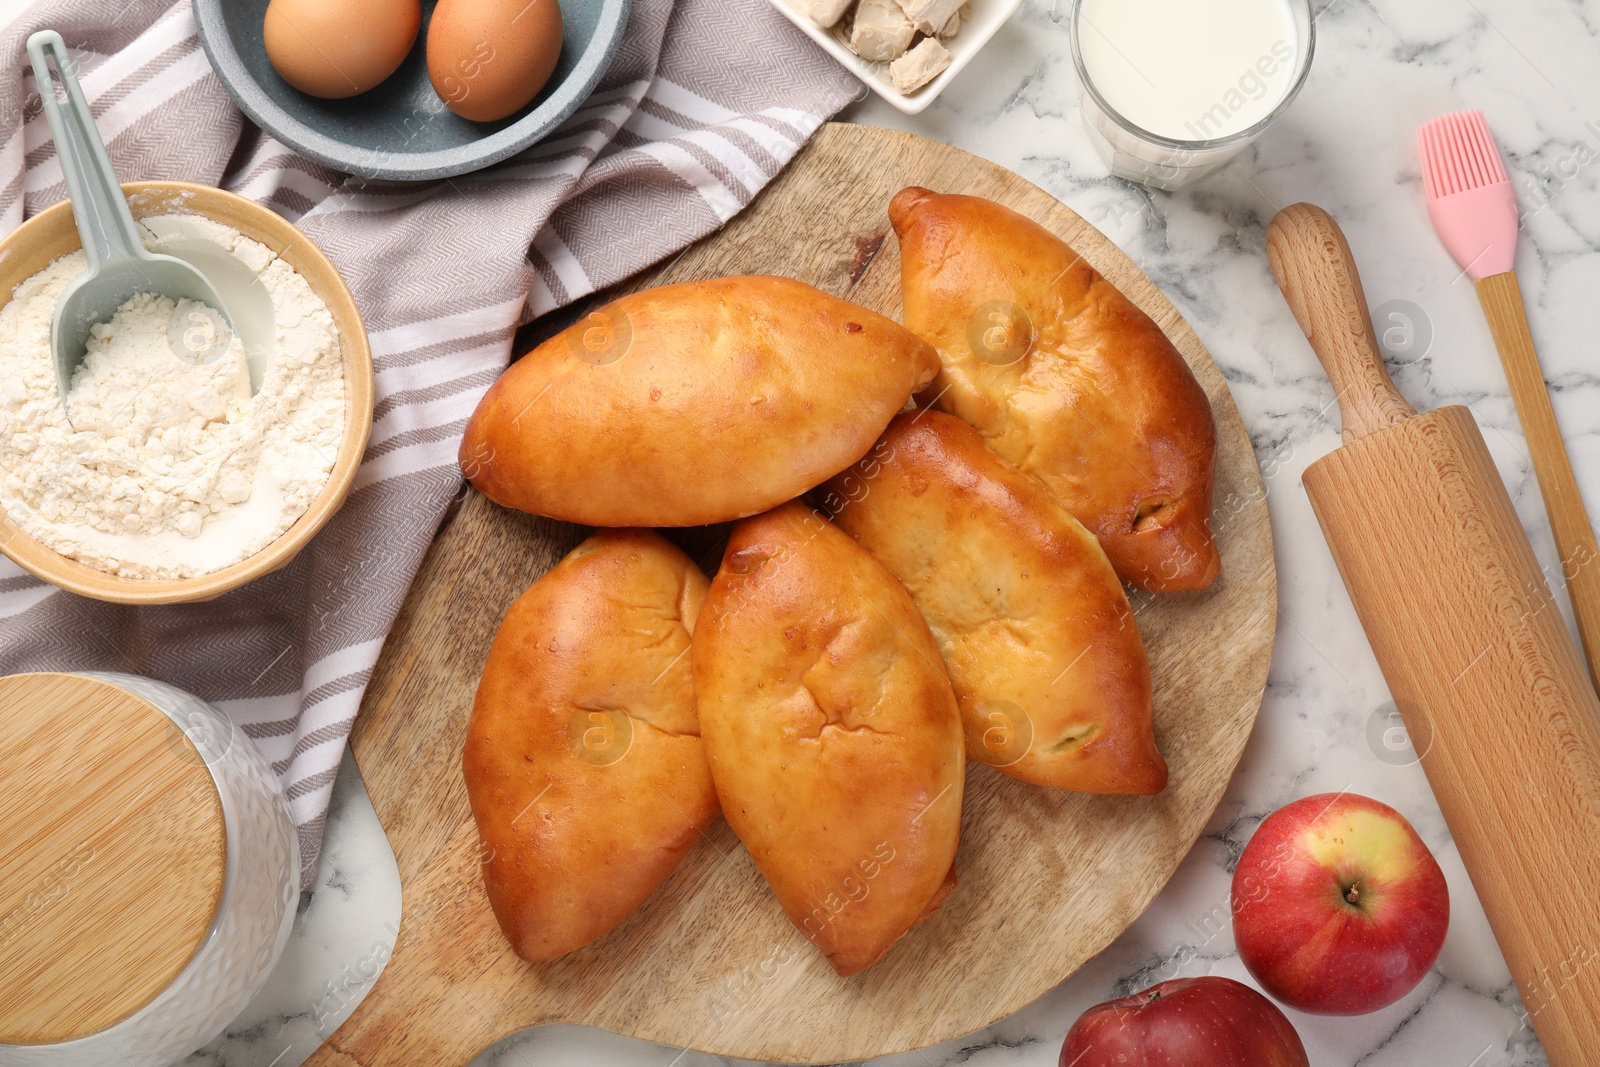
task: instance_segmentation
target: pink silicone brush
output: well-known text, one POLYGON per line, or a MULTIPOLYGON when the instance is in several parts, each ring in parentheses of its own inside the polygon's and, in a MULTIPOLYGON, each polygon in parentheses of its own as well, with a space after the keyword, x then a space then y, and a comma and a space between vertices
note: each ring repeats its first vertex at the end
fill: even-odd
POLYGON ((1600 552, 1567 455, 1528 325, 1525 308, 1513 266, 1519 222, 1515 193, 1481 110, 1448 114, 1419 128, 1422 171, 1430 216, 1445 246, 1474 282, 1502 360, 1561 557, 1562 576, 1549 575, 1552 588, 1565 579, 1593 683, 1600 680, 1600 552))

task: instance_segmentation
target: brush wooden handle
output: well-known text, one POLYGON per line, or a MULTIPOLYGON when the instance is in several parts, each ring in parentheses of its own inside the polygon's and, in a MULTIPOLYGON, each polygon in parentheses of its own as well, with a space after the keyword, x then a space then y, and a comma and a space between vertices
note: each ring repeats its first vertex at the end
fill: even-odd
MULTIPOLYGON (((1600 772, 1600 707, 1478 428, 1467 409, 1456 405, 1405 419, 1370 366, 1357 386, 1366 400, 1343 409, 1367 420, 1369 431, 1308 467, 1303 480, 1336 562, 1526 1007, 1523 1021, 1537 1032, 1553 1067, 1594 1067, 1600 1057, 1600 772), (1386 416, 1388 429, 1371 428, 1386 416)), ((1351 360, 1376 361, 1376 349, 1353 326, 1354 308, 1363 306, 1358 278, 1334 223, 1322 212, 1299 205, 1279 215, 1268 238, 1275 270, 1323 363, 1347 376, 1362 369, 1351 360)))
POLYGON ((1417 413, 1395 388, 1381 358, 1360 279, 1345 237, 1335 221, 1321 208, 1301 202, 1279 211, 1268 232, 1267 249, 1272 269, 1285 298, 1336 390, 1346 443, 1410 418, 1417 413))
POLYGON ((1592 681, 1600 683, 1600 549, 1571 466, 1532 339, 1516 274, 1510 271, 1478 280, 1475 284, 1503 364, 1560 555, 1561 577, 1551 576, 1553 583, 1566 582, 1592 681))

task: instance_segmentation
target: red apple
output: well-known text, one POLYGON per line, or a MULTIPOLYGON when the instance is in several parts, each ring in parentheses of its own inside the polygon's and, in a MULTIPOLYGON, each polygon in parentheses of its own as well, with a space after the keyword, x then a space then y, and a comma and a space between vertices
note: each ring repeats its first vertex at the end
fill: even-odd
POLYGON ((1250 972, 1269 994, 1303 1012, 1331 1015, 1359 1015, 1387 1006, 1413 989, 1438 958, 1449 921, 1448 889, 1436 860, 1405 818, 1387 805, 1359 795, 1342 793, 1311 796, 1290 803, 1264 820, 1248 844, 1236 868, 1232 884, 1233 925, 1238 952, 1250 972))
POLYGON ((1066 1037, 1060 1057, 1061 1067, 1309 1067, 1306 1051, 1291 1023, 1276 1006, 1254 989, 1225 977, 1201 977, 1166 981, 1137 994, 1092 1007, 1079 1018, 1066 1037))

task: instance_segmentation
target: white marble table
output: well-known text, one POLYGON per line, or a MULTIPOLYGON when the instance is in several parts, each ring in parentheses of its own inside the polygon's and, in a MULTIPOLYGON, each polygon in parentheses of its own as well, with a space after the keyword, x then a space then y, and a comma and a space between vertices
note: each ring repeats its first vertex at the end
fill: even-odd
MULTIPOLYGON (((1275 290, 1264 258, 1264 230, 1275 209, 1301 199, 1327 206, 1345 226, 1384 330, 1404 312, 1416 327, 1409 349, 1395 351, 1395 380, 1419 408, 1467 402, 1477 415, 1543 562, 1559 573, 1517 421, 1475 297, 1433 235, 1424 212, 1413 128, 1458 106, 1482 106, 1506 150, 1526 215, 1519 267, 1559 416, 1590 503, 1600 506, 1600 375, 1588 367, 1600 316, 1600 96, 1600 1, 1584 0, 1319 0, 1317 59, 1307 89, 1284 119, 1229 168, 1174 196, 1109 179, 1079 126, 1065 26, 1066 0, 1032 0, 926 114, 908 119, 873 98, 852 107, 845 118, 911 130, 987 156, 1034 180, 1096 224, 1140 263, 1186 315, 1226 373, 1266 471, 1281 586, 1281 624, 1266 702, 1237 776, 1204 836, 1154 905, 1102 956, 1025 1011, 969 1038, 880 1062, 910 1067, 1055 1065, 1063 1033, 1084 1007, 1177 975, 1219 974, 1247 980, 1224 916, 1231 865, 1262 816, 1301 794, 1348 789, 1387 801, 1409 816, 1440 859, 1450 881, 1454 917, 1439 965, 1408 998, 1372 1016, 1339 1020, 1290 1013, 1317 1067, 1496 1067, 1545 1064, 1444 823, 1412 754, 1385 749, 1372 726, 1387 726, 1388 695, 1299 484, 1305 466, 1338 444, 1331 390, 1275 290)), ((224 1036, 188 1061, 198 1067, 294 1067, 343 1018, 387 958, 400 910, 394 863, 349 761, 336 791, 320 875, 272 985, 224 1036)), ((535 1030, 487 1051, 477 1065, 697 1067, 720 1060, 571 1027, 535 1030)), ((23 5, 0 0, 0 22, 23 5)))

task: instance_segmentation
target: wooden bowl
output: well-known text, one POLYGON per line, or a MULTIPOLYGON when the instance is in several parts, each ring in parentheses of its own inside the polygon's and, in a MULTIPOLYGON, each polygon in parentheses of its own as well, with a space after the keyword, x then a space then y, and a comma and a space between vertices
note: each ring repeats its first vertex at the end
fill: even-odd
MULTIPOLYGON (((338 330, 344 374, 346 409, 343 441, 326 485, 304 514, 285 532, 265 548, 241 562, 201 576, 176 580, 133 579, 110 574, 66 557, 38 542, 0 513, 0 551, 33 575, 65 590, 99 600, 129 604, 160 604, 209 600, 287 565, 345 501, 367 444, 373 413, 373 368, 366 332, 354 299, 334 265, 299 229, 266 207, 222 189, 183 182, 151 181, 123 185, 134 218, 171 213, 198 214, 230 226, 271 249, 305 278, 315 294, 327 305, 338 330)), ((61 256, 82 247, 69 202, 62 201, 37 214, 0 241, 0 308, 9 301, 16 286, 61 256)))

